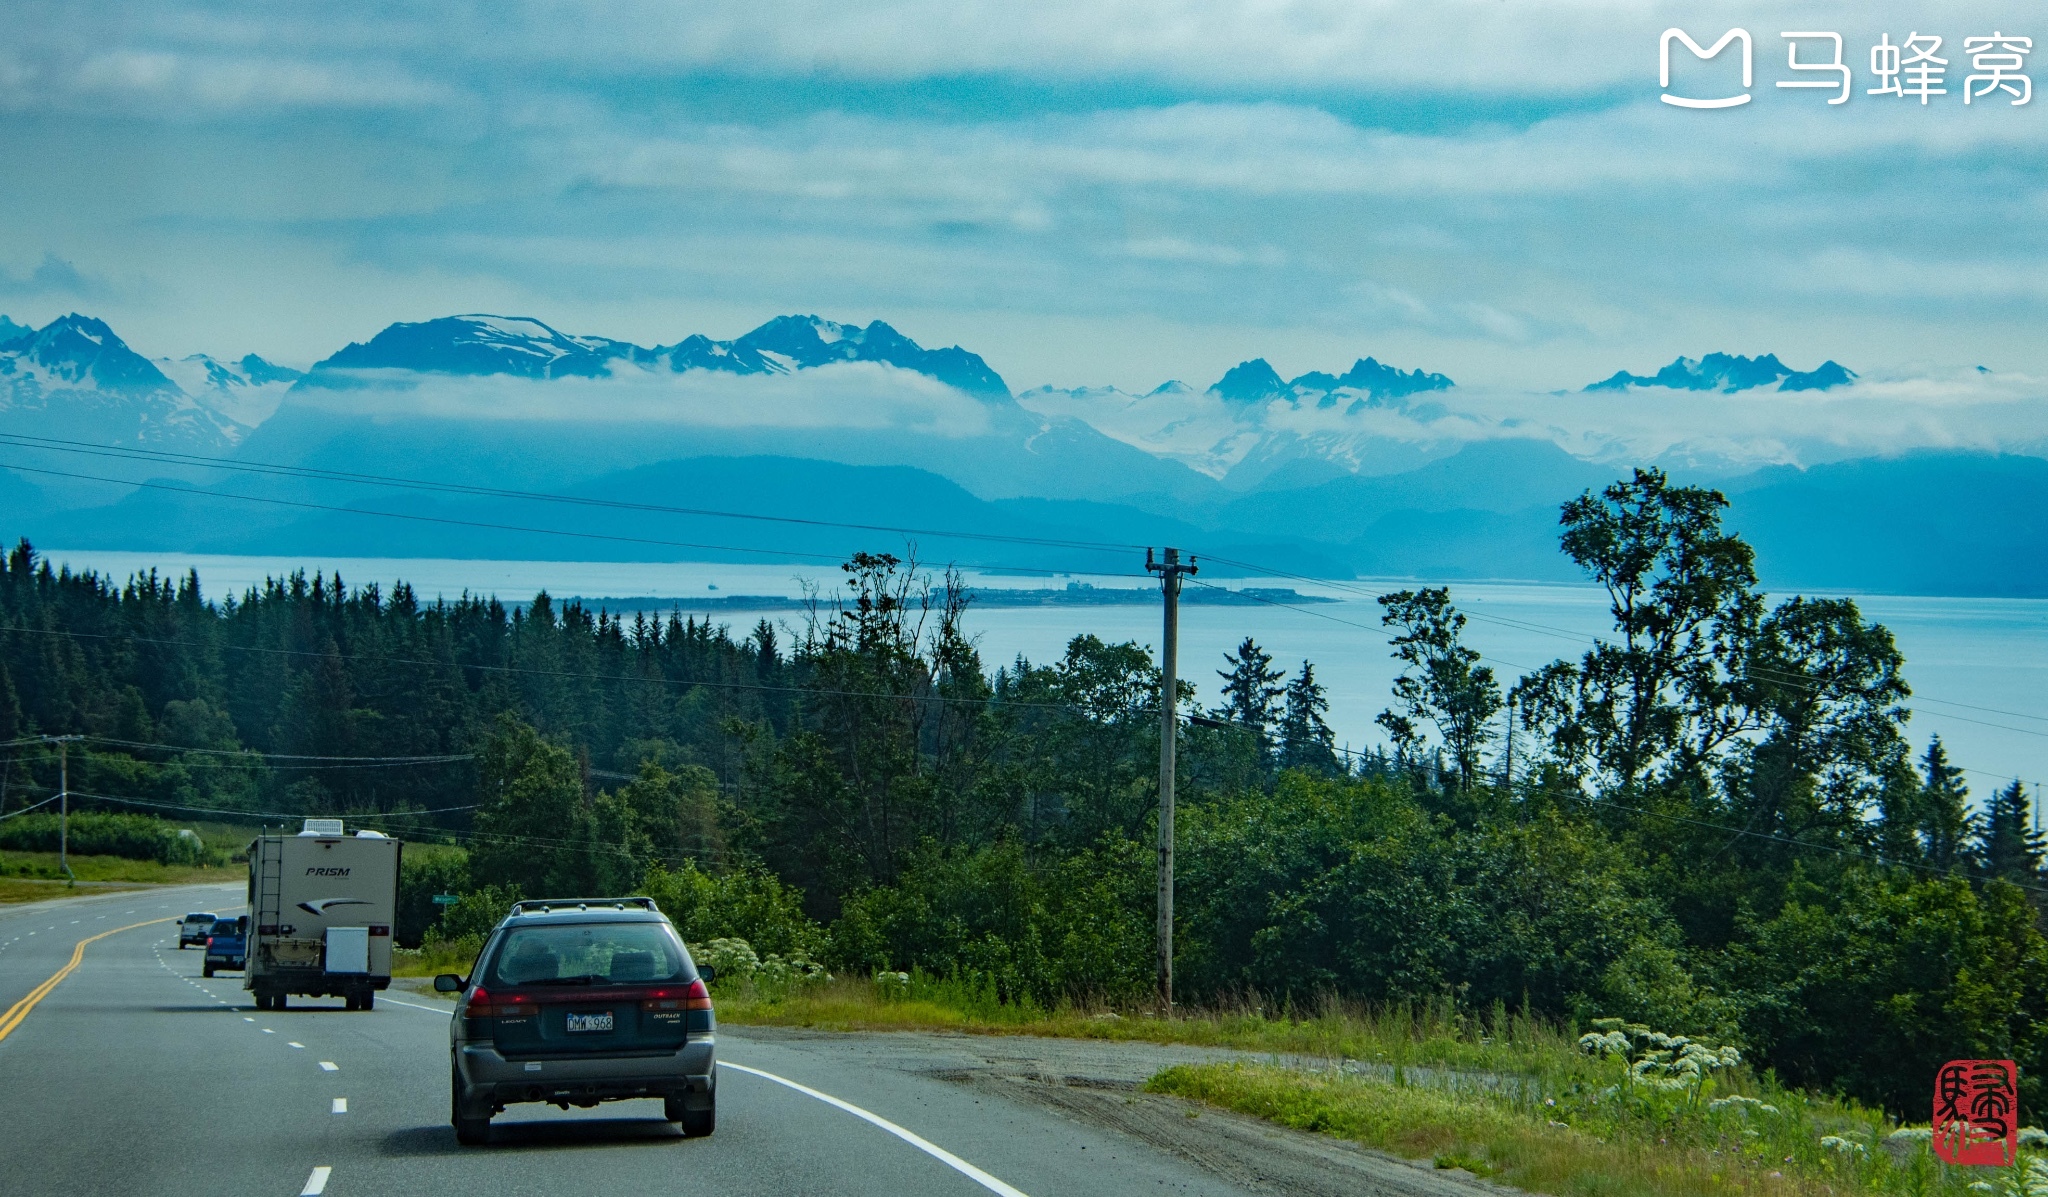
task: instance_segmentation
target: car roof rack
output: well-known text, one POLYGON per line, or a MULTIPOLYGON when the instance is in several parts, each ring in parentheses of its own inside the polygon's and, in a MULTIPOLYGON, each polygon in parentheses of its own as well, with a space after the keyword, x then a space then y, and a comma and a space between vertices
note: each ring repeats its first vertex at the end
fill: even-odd
POLYGON ((527 900, 518 901, 512 905, 508 917, 529 914, 543 914, 561 911, 582 911, 607 908, 621 910, 638 908, 659 914, 658 906, 651 897, 636 896, 617 898, 582 898, 527 900))

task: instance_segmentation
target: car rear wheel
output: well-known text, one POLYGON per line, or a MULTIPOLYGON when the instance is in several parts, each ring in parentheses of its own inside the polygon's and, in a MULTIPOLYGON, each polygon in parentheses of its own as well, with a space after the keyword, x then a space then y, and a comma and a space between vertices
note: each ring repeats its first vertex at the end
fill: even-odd
POLYGON ((715 1129, 715 1101, 702 1110, 690 1110, 685 1107, 683 1098, 677 1094, 665 1098, 665 1114, 668 1120, 679 1124, 686 1135, 693 1137, 711 1136, 715 1129))
POLYGON ((214 966, 208 964, 203 967, 203 976, 211 979, 214 975, 214 966))
POLYGON ((464 1145, 481 1145, 488 1142, 491 1116, 488 1107, 479 1108, 465 1104, 463 1097, 463 1087, 460 1074, 451 1069, 451 1120, 458 1142, 464 1145))

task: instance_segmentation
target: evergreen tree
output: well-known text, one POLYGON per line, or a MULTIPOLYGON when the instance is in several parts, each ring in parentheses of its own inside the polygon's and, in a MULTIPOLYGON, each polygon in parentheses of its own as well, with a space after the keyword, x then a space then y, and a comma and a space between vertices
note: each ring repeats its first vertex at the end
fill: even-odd
POLYGON ((1968 789, 1962 778, 1963 769, 1949 764, 1945 748, 1937 735, 1933 737, 1922 759, 1923 782, 1918 805, 1919 827, 1925 858, 1930 865, 1943 869, 1955 869, 1969 864, 1971 840, 1977 825, 1976 816, 1967 809, 1968 789))
POLYGON ((0 659, 0 741, 13 740, 21 734, 22 726, 20 705, 5 661, 0 659))
POLYGON ((1325 687, 1315 680, 1312 664, 1304 660, 1299 674, 1287 683, 1280 723, 1279 764, 1285 768, 1303 768, 1329 773, 1342 771, 1335 749, 1334 735, 1325 718, 1328 707, 1325 687))
POLYGON ((2044 852, 2043 835, 2031 827, 2031 805, 2020 782, 2015 781, 1992 797, 1978 833, 1977 855, 1985 871, 1992 876, 2026 885, 2035 884, 2040 878, 2044 852))
POLYGON ((1230 667, 1217 673, 1223 680, 1224 702, 1215 711, 1216 716, 1252 730, 1263 744, 1267 742, 1269 729, 1276 720, 1275 705, 1286 690, 1280 683, 1285 677, 1284 671, 1273 665, 1271 655, 1259 647, 1253 638, 1247 636, 1236 651, 1225 655, 1230 667))

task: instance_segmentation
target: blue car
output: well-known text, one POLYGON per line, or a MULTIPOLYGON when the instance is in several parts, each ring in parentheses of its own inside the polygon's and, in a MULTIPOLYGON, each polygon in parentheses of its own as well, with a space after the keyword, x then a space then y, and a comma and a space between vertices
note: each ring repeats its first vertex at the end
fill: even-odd
POLYGON ((242 970, 246 968, 246 937, 247 915, 233 919, 216 919, 206 939, 203 970, 205 977, 212 977, 217 969, 242 970))

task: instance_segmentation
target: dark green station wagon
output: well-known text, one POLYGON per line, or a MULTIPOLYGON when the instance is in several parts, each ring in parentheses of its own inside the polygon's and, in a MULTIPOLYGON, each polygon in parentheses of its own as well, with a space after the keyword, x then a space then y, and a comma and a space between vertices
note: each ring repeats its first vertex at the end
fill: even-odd
POLYGON ((521 901, 493 931, 467 979, 447 973, 434 979, 436 990, 461 994, 451 1026, 451 1120, 461 1143, 486 1143, 492 1116, 517 1102, 592 1107, 603 1101, 662 1098, 665 1116, 691 1135, 708 1135, 715 1129, 715 1020, 708 989, 709 969, 699 971, 672 925, 648 897, 521 901))

